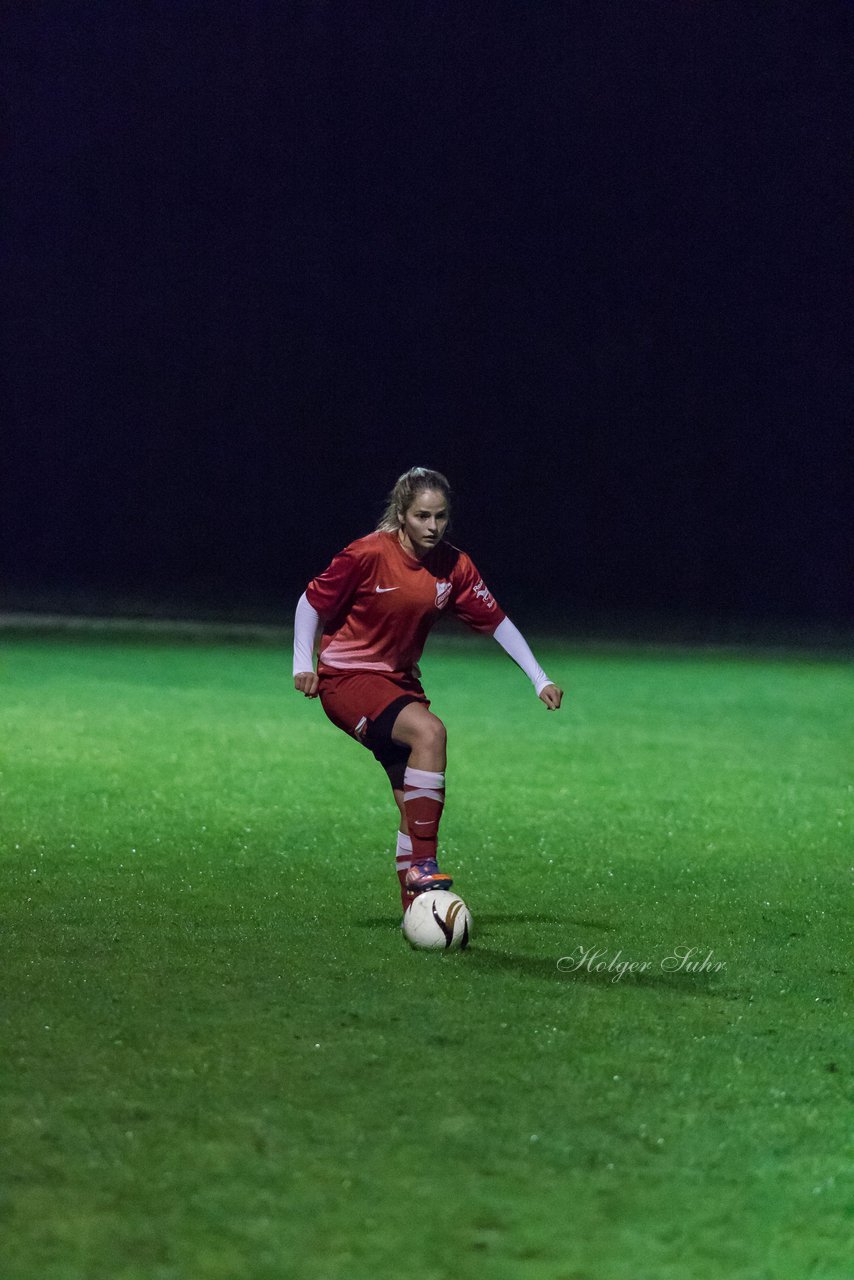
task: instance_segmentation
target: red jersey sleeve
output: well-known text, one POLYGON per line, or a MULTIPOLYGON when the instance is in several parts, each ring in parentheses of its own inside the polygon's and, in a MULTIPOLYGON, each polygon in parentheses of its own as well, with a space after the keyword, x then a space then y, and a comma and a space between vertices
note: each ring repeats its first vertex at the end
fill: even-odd
POLYGON ((323 619, 334 617, 347 609, 354 596, 363 574, 362 560, 350 545, 334 557, 326 570, 311 581, 308 585, 305 593, 309 603, 323 619))
POLYGON ((492 634, 506 616, 487 588, 475 565, 467 555, 463 553, 454 569, 452 577, 453 588, 452 607, 456 615, 468 626, 476 631, 492 634))

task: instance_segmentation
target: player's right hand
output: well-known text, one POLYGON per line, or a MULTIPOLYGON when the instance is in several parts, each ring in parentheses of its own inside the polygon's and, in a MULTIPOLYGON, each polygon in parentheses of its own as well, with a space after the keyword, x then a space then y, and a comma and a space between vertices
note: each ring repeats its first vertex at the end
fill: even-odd
POLYGON ((314 698, 318 696, 318 692, 319 680, 317 674, 313 672, 303 672, 294 676, 294 685, 296 690, 303 693, 306 698, 314 698))
POLYGON ((552 683, 545 686, 539 694, 540 699, 544 702, 548 710, 559 709, 563 698, 563 690, 552 683))

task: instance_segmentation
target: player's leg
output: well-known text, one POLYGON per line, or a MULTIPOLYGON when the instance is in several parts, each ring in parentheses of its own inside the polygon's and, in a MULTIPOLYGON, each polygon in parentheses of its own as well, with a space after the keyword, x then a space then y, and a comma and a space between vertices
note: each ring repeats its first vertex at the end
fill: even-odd
POLYGON ((412 864, 412 845, 409 833, 405 804, 404 781, 408 753, 391 744, 384 754, 382 762, 390 783, 397 808, 399 812, 399 824, 396 837, 395 860, 396 872, 400 888, 402 909, 405 911, 411 901, 413 895, 406 887, 406 876, 412 864))
POLYGON ((444 772, 446 765, 446 754, 447 734, 443 722, 420 702, 410 702, 402 708, 397 715, 391 730, 391 740, 409 748, 409 767, 434 772, 444 772))
MULTIPOLYGON (((396 872, 400 888, 402 910, 405 912, 415 896, 415 889, 409 886, 407 882, 410 869, 413 865, 413 847, 409 832, 406 808, 406 794, 404 783, 406 764, 405 762, 384 765, 392 787, 393 794, 400 817, 396 839, 395 858, 396 872)), ((452 882, 449 877, 441 876, 436 863, 436 873, 442 881, 441 885, 432 880, 422 888, 448 888, 452 882)), ((416 876, 421 878, 426 874, 423 869, 416 868, 416 876)))
POLYGON ((430 888, 449 889, 452 883, 452 878, 440 872, 437 863, 437 837, 445 796, 446 732, 443 722, 421 703, 413 702, 403 707, 395 719, 391 732, 392 742, 409 749, 408 763, 403 776, 403 803, 400 809, 406 821, 412 852, 412 864, 406 876, 406 887, 415 893, 430 888))
POLYGON ((453 880, 440 874, 436 862, 436 839, 444 798, 444 771, 446 755, 446 737, 443 723, 428 711, 429 703, 417 681, 398 683, 370 673, 358 673, 352 676, 321 677, 319 693, 324 712, 335 725, 370 749, 389 774, 400 816, 396 850, 402 892, 407 885, 410 892, 431 888, 449 888, 453 880))
POLYGON ((411 695, 401 693, 399 687, 386 680, 362 673, 351 676, 337 676, 321 675, 319 686, 320 701, 324 712, 333 724, 372 752, 388 774, 400 815, 395 850, 395 859, 403 909, 408 906, 411 896, 405 889, 405 877, 411 865, 412 853, 406 822, 403 794, 404 775, 410 749, 391 742, 389 731, 401 706, 406 704, 411 695))

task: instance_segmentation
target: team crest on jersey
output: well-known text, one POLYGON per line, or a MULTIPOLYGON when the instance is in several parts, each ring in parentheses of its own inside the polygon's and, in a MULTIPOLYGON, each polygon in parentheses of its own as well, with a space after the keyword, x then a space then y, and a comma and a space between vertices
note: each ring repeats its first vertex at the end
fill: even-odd
POLYGON ((436 583, 436 607, 440 609, 444 608, 450 596, 452 585, 449 581, 440 581, 436 583))
POLYGON ((486 607, 491 610, 495 607, 495 602, 488 589, 481 578, 477 583, 473 589, 473 593, 476 598, 482 599, 486 607))

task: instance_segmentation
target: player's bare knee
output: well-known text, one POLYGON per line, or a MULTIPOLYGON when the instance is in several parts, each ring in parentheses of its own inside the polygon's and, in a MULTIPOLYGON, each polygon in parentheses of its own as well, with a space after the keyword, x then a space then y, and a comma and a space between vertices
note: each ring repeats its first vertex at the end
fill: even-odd
POLYGON ((425 723, 423 745, 433 749, 444 750, 447 740, 447 732, 443 722, 431 713, 425 723))

